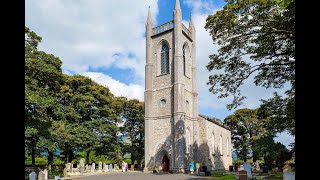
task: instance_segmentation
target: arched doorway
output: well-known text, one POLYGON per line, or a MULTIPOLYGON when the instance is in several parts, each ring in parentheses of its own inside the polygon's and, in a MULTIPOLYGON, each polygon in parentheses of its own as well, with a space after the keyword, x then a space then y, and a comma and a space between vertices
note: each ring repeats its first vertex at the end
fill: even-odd
POLYGON ((169 159, 167 155, 164 155, 162 161, 162 171, 168 171, 169 169, 169 159))

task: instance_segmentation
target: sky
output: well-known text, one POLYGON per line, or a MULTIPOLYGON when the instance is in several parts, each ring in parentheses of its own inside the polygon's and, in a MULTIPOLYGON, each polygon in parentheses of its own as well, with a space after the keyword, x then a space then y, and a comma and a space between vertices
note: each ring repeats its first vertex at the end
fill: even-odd
MULTIPOLYGON (((48 53, 53 54, 61 59, 63 63, 62 68, 63 72, 70 75, 79 74, 89 77, 98 83, 107 86, 114 95, 135 98, 144 101, 145 65, 146 57, 145 38, 145 26, 148 8, 150 6, 154 27, 172 20, 175 0, 121 0, 115 1, 107 0, 26 0, 25 5, 25 25, 42 37, 39 49, 48 53)), ((236 110, 227 111, 226 104, 231 103, 231 98, 219 99, 209 91, 207 83, 209 75, 215 73, 208 71, 205 66, 209 63, 209 55, 216 53, 219 47, 214 44, 209 34, 204 28, 206 18, 209 14, 213 14, 224 6, 225 0, 180 0, 183 22, 188 28, 191 11, 196 29, 196 57, 198 73, 199 114, 215 117, 222 120, 236 110)), ((247 97, 241 106, 237 108, 257 108, 261 103, 260 99, 266 99, 271 98, 274 91, 284 94, 285 90, 267 89, 255 86, 252 82, 253 78, 249 78, 240 90, 247 97)), ((281 142, 287 146, 295 139, 286 133, 281 133, 275 140, 281 142)))

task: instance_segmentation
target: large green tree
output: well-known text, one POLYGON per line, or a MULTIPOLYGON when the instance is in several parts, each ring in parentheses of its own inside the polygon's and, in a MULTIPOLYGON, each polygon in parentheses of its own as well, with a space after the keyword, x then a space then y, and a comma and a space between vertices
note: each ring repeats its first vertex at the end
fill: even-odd
POLYGON ((244 82, 251 76, 253 76, 255 85, 265 87, 282 88, 286 82, 292 86, 288 93, 294 96, 295 82, 295 0, 229 0, 222 10, 217 11, 214 15, 209 15, 206 20, 205 28, 209 31, 214 43, 219 45, 218 53, 210 55, 210 61, 207 66, 208 71, 217 70, 223 70, 223 74, 218 74, 210 75, 208 84, 212 86, 208 89, 214 94, 218 94, 218 98, 224 98, 229 96, 233 96, 233 101, 227 105, 228 109, 237 108, 243 101, 245 96, 241 95, 240 89, 244 82))
POLYGON ((48 151, 50 156, 49 163, 53 163, 53 153, 56 149, 56 143, 52 141, 51 135, 48 130, 54 118, 55 107, 57 106, 56 95, 60 87, 60 85, 63 81, 63 76, 61 68, 62 63, 60 59, 51 54, 46 53, 37 49, 38 45, 41 41, 42 38, 32 31, 27 27, 25 27, 25 145, 27 150, 31 153, 32 161, 32 165, 35 165, 35 156, 37 151, 48 151))
POLYGON ((132 154, 131 155, 131 159, 133 164, 136 160, 138 162, 136 163, 141 163, 142 158, 143 160, 144 152, 144 103, 136 99, 128 100, 124 99, 123 104, 123 111, 121 117, 123 118, 124 124, 122 128, 121 127, 121 131, 125 137, 129 138, 130 142, 131 143, 125 144, 123 144, 123 146, 124 152, 132 154))
POLYGON ((234 112, 234 114, 227 116, 224 120, 224 125, 228 126, 231 130, 231 139, 237 154, 241 159, 247 159, 251 153, 252 155, 254 163, 259 158, 259 154, 256 148, 258 140, 267 136, 274 135, 273 131, 269 129, 265 120, 266 119, 258 119, 258 109, 251 110, 253 109, 239 109, 234 112))

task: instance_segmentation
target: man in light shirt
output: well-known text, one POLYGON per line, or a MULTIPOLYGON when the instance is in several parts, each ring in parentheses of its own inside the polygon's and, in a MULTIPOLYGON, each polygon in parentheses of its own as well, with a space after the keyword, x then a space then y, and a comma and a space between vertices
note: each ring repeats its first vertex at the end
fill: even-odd
POLYGON ((247 161, 246 163, 246 159, 244 160, 243 169, 247 171, 247 175, 248 179, 252 179, 252 171, 251 166, 247 161))

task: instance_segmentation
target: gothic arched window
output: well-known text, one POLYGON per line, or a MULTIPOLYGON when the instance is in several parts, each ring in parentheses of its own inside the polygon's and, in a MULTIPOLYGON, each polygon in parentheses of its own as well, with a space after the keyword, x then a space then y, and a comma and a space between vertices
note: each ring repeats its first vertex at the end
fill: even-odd
POLYGON ((189 153, 190 151, 190 146, 191 142, 190 137, 190 131, 187 127, 186 134, 186 153, 189 153))
POLYGON ((210 134, 212 135, 212 142, 211 140, 212 144, 212 154, 215 154, 215 144, 214 133, 210 134))
POLYGON ((227 145, 226 146, 228 147, 226 148, 227 150, 227 156, 229 156, 229 138, 227 138, 227 143, 226 141, 227 145))
POLYGON ((169 73, 169 48, 167 44, 163 44, 161 51, 161 74, 165 74, 169 73))
POLYGON ((222 140, 222 136, 220 134, 220 155, 223 155, 223 149, 222 144, 223 146, 222 140))
POLYGON ((186 59, 185 46, 183 46, 183 72, 185 76, 186 74, 186 59))

